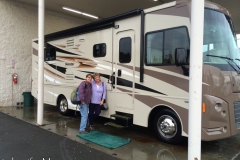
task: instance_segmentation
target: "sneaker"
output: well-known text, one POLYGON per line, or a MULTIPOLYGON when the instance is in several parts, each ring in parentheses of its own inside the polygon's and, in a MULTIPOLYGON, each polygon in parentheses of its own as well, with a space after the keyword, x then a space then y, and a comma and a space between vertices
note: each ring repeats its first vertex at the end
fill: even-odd
POLYGON ((85 130, 83 131, 78 132, 81 134, 87 134, 89 132, 85 130))
POLYGON ((86 133, 87 132, 88 132, 92 131, 88 128, 85 128, 86 133))
POLYGON ((91 131, 95 130, 94 126, 93 125, 89 125, 89 128, 91 131))

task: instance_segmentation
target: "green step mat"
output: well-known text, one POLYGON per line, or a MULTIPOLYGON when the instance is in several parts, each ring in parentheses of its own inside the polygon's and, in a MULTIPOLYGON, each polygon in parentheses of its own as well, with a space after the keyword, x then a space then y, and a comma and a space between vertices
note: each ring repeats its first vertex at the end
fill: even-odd
POLYGON ((130 139, 129 138, 127 139, 122 138, 117 136, 115 136, 108 134, 97 131, 93 131, 87 134, 77 134, 78 137, 82 138, 91 142, 107 148, 110 149, 114 149, 127 144, 130 143, 130 139))

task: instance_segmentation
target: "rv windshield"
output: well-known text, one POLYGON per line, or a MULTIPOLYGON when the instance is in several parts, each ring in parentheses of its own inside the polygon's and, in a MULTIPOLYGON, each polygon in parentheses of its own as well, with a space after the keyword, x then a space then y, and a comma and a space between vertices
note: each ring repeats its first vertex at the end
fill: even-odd
POLYGON ((204 33, 203 54, 203 60, 204 64, 212 65, 222 70, 223 71, 239 71, 240 59, 240 55, 238 50, 236 38, 233 27, 232 21, 229 17, 224 14, 220 12, 208 9, 205 9, 204 22, 204 33))

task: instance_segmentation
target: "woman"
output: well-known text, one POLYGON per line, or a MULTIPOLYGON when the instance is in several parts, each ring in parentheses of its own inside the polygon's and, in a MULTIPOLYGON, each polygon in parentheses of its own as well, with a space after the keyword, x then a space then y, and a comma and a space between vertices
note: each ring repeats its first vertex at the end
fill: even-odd
POLYGON ((90 124, 89 128, 90 130, 94 130, 93 124, 94 120, 98 117, 101 112, 101 107, 100 107, 104 102, 104 101, 106 98, 106 84, 100 80, 100 74, 98 73, 94 73, 93 78, 94 76, 94 81, 90 82, 92 83, 92 95, 91 102, 89 106, 89 124, 90 124))
POLYGON ((87 122, 88 118, 88 112, 89 104, 91 100, 92 92, 92 87, 91 83, 92 79, 92 75, 91 74, 87 74, 86 76, 86 80, 81 82, 78 88, 79 97, 81 101, 80 108, 79 108, 81 115, 81 119, 79 132, 80 134, 84 134, 88 133, 86 129, 87 122))

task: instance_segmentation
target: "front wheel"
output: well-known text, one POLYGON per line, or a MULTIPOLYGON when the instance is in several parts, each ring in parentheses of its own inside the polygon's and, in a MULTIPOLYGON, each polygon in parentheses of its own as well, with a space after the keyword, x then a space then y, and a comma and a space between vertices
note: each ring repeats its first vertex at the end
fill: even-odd
POLYGON ((62 97, 59 97, 58 101, 58 105, 57 103, 59 110, 60 114, 66 116, 70 114, 70 110, 68 108, 68 104, 67 100, 64 96, 60 96, 62 97))
POLYGON ((182 138, 181 134, 182 130, 181 124, 179 119, 178 117, 172 110, 164 109, 157 114, 154 121, 154 129, 157 136, 161 141, 171 144, 176 144, 180 142, 181 142, 182 138))

